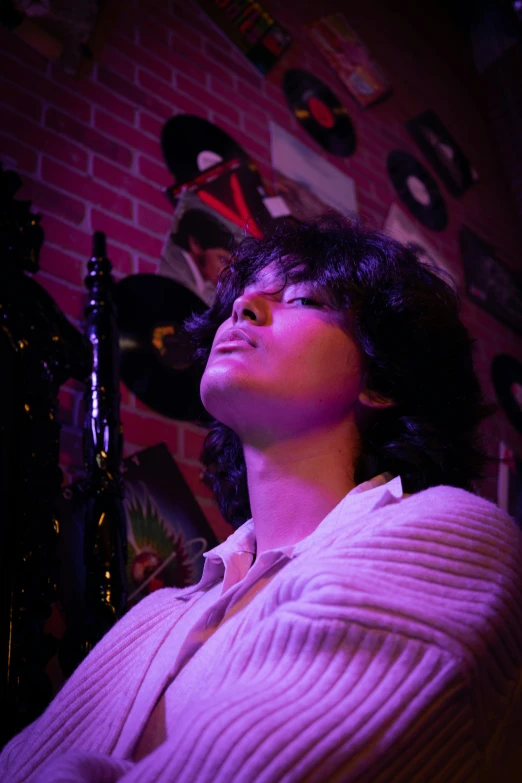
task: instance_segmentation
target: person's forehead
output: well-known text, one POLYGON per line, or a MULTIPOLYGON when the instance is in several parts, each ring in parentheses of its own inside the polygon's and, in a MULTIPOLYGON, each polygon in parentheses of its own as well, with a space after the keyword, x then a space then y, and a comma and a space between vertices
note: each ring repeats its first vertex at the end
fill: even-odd
POLYGON ((284 264, 279 264, 273 260, 257 272, 244 288, 245 292, 256 289, 261 288, 281 287, 286 283, 291 283, 299 281, 306 277, 306 269, 304 263, 298 263, 286 269, 284 264))

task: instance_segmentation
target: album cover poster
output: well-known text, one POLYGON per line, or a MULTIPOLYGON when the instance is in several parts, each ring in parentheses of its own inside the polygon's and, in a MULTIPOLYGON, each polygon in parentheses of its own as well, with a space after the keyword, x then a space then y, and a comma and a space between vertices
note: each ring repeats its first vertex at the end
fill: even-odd
POLYGON ((198 4, 212 20, 221 33, 226 36, 261 74, 266 75, 281 57, 290 44, 292 39, 290 35, 268 12, 257 0, 197 0, 198 4))
MULTIPOLYGON (((198 583, 201 577, 204 563, 203 553, 217 546, 219 542, 184 479, 166 445, 160 443, 126 458, 122 464, 125 496, 124 505, 127 524, 128 559, 126 567, 128 606, 134 606, 141 598, 162 587, 183 587, 198 583)), ((67 623, 80 614, 84 599, 83 522, 84 503, 80 483, 63 488, 60 512, 61 531, 59 595, 67 623)))
POLYGON ((343 13, 337 13, 317 20, 308 27, 309 36, 322 53, 345 86, 361 106, 366 107, 387 95, 391 89, 388 79, 372 57, 368 49, 348 22, 343 13))
POLYGON ((212 305, 218 276, 224 265, 228 262, 232 248, 242 237, 249 235, 260 238, 275 227, 277 219, 288 212, 282 200, 269 197, 264 189, 262 181, 256 166, 244 160, 233 159, 206 170, 191 182, 183 186, 169 188, 168 195, 176 205, 171 228, 165 240, 160 267, 160 274, 172 278, 192 291, 208 305, 212 305))
POLYGON ((436 268, 442 272, 442 278, 456 290, 457 284, 455 277, 446 261, 435 249, 418 228, 415 222, 396 204, 391 205, 383 227, 385 232, 398 241, 414 250, 420 261, 436 268))
POLYGON ((521 528, 522 526, 522 460, 505 443, 499 442, 499 465, 497 481, 497 503, 500 508, 512 516, 521 528))
POLYGON ((288 206, 293 217, 299 220, 315 217, 327 211, 334 211, 347 216, 357 212, 356 190, 354 180, 340 171, 326 160, 276 124, 271 121, 270 125, 271 141, 271 158, 274 171, 274 182, 288 206))
POLYGON ((522 288, 516 281, 513 275, 496 260, 493 247, 466 226, 462 226, 460 232, 460 246, 468 296, 476 304, 498 320, 513 329, 517 334, 522 334, 522 288))
POLYGON ((406 122, 406 128, 449 191, 455 196, 459 197, 478 181, 478 174, 472 167, 468 159, 434 110, 428 110, 406 122))

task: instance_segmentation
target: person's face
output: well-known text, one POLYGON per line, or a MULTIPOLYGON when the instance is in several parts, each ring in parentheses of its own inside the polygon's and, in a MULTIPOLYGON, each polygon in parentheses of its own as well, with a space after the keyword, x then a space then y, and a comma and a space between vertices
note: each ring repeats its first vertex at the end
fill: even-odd
POLYGON ((201 272, 203 277, 216 285, 219 274, 224 266, 227 264, 230 258, 230 251, 223 248, 210 248, 202 251, 202 261, 201 272))
POLYGON ((361 391, 362 378, 361 355, 347 327, 347 315, 330 307, 325 296, 315 291, 313 285, 306 282, 290 283, 283 288, 274 266, 269 264, 261 274, 234 302, 232 315, 218 327, 201 385, 201 394, 204 405, 211 415, 234 430, 240 436, 254 432, 268 437, 294 434, 315 427, 327 427, 337 424, 350 415, 361 391), (236 336, 230 330, 241 330, 236 336))

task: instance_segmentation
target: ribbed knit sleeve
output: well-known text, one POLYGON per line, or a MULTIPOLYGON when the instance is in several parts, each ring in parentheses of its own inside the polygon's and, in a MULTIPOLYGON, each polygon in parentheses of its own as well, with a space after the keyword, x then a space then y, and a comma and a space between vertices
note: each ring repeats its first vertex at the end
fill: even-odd
POLYGON ((421 783, 477 780, 484 770, 496 730, 508 720, 520 674, 522 647, 521 633, 520 536, 512 521, 492 505, 462 491, 436 488, 380 511, 354 536, 338 537, 335 546, 329 546, 291 570, 278 583, 273 608, 265 599, 256 622, 235 625, 235 636, 215 633, 183 686, 191 695, 179 708, 177 732, 124 778, 127 783, 148 780, 183 783, 282 783, 367 782, 421 783))
MULTIPOLYGON (((247 612, 235 611, 202 646, 177 678, 177 699, 168 720, 175 728, 166 741, 136 765, 115 770, 113 759, 108 762, 107 776, 89 777, 83 771, 86 759, 70 760, 67 783, 261 783, 453 783, 499 780, 487 772, 503 752, 502 731, 512 721, 522 661, 520 535, 513 522, 493 505, 462 491, 441 487, 375 511, 364 523, 339 531, 319 549, 307 551, 283 568, 252 601, 247 612)), ((49 783, 62 759, 39 771, 33 783, 49 783)))
MULTIPOLYGON (((92 781, 98 781, 92 770, 99 769, 103 756, 112 752, 124 723, 154 656, 175 622, 183 616, 184 604, 172 600, 172 590, 162 590, 139 604, 110 630, 73 674, 44 713, 10 742, 0 755, 0 782, 17 783, 28 780, 42 764, 55 756, 60 757, 70 748, 79 748, 84 752, 96 752, 100 757, 89 774, 78 779, 92 781)), ((82 761, 81 768, 88 769, 86 762, 82 761)), ((55 780, 52 775, 46 779, 50 782, 55 780)), ((100 783, 107 778, 99 776, 100 783)))

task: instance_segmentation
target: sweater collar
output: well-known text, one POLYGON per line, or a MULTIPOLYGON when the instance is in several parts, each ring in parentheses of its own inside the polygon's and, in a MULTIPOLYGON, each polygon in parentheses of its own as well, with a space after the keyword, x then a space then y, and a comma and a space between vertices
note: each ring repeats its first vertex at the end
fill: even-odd
MULTIPOLYGON (((330 534, 338 532, 338 524, 341 518, 350 518, 350 524, 355 523, 370 512, 386 505, 397 502, 402 499, 404 495, 400 476, 394 477, 389 473, 383 473, 352 489, 320 523, 314 531, 298 543, 271 550, 271 555, 283 554, 290 559, 305 551, 330 534)), ((204 554, 205 562, 203 574, 198 586, 202 587, 223 577, 227 570, 234 571, 236 579, 241 579, 250 569, 256 550, 256 539, 253 518, 244 523, 222 543, 204 554)))

